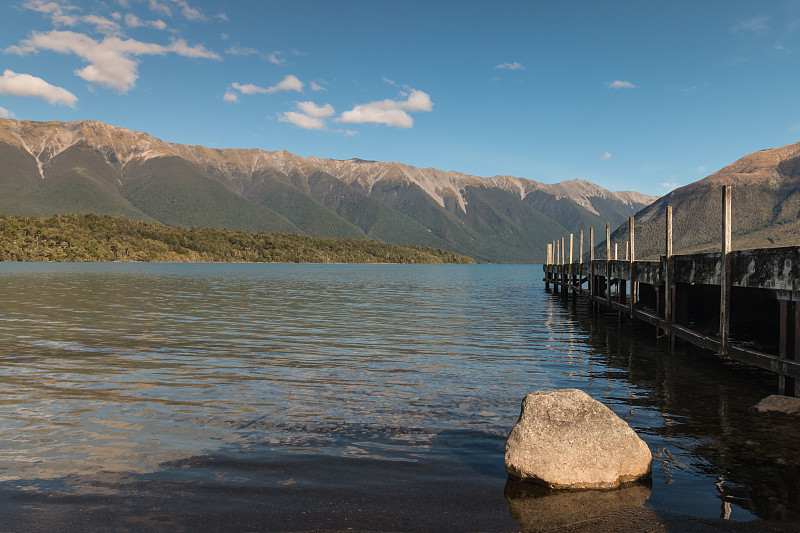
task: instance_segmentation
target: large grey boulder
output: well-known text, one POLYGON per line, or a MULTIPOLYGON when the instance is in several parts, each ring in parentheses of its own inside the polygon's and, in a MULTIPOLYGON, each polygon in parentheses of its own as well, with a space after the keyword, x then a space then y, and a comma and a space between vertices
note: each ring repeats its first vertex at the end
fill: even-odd
POLYGON ((756 413, 761 414, 790 417, 800 417, 800 398, 781 395, 770 395, 759 402, 751 409, 756 413))
POLYGON ((549 392, 535 392, 526 396, 522 403, 521 414, 506 443, 505 466, 510 478, 534 483, 556 489, 612 489, 626 483, 649 477, 651 473, 652 455, 647 445, 625 422, 604 405, 578 389, 563 389, 549 392))

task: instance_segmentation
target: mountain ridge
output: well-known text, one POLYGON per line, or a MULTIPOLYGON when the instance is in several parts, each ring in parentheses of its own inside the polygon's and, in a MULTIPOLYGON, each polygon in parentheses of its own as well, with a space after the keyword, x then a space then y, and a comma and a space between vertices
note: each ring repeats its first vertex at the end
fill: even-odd
POLYGON ((543 245, 561 232, 611 220, 615 225, 656 198, 630 191, 616 193, 580 179, 550 185, 512 176, 480 177, 454 171, 354 158, 343 160, 298 156, 287 151, 190 146, 164 141, 148 134, 93 121, 59 122, 35 122, 0 118, 0 141, 18 173, 0 174, 0 183, 15 191, 0 208, 18 215, 64 214, 53 209, 82 212, 91 207, 91 202, 64 196, 77 183, 104 206, 102 214, 132 216, 178 225, 194 224, 235 225, 233 229, 286 231, 329 237, 369 237, 390 242, 440 247, 491 262, 529 262, 543 259, 543 245), (214 209, 226 212, 214 216, 214 209))

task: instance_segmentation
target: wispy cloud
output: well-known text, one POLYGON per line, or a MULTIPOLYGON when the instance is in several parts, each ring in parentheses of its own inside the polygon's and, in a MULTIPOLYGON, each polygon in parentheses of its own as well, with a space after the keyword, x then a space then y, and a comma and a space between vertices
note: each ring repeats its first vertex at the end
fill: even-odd
POLYGON ((265 56, 266 60, 273 64, 278 65, 282 65, 287 61, 283 58, 281 58, 282 52, 276 51, 265 56))
POLYGON ((64 54, 74 54, 90 64, 84 68, 75 70, 76 75, 91 83, 115 89, 122 93, 127 92, 133 88, 138 78, 138 57, 145 55, 163 55, 171 53, 190 58, 221 59, 218 55, 201 45, 189 46, 184 39, 175 39, 168 45, 163 45, 116 37, 106 37, 102 41, 98 41, 84 34, 70 31, 52 30, 46 33, 33 32, 30 38, 22 41, 17 45, 6 48, 4 52, 22 55, 48 50, 64 54))
POLYGON ((0 76, 0 94, 37 98, 43 99, 54 105, 59 104, 74 107, 79 99, 73 94, 65 89, 53 85, 40 78, 27 74, 16 73, 10 70, 5 70, 2 76, 0 76))
POLYGON ((765 16, 757 16, 738 23, 731 28, 731 32, 736 33, 751 33, 762 34, 768 32, 770 28, 769 23, 769 18, 765 16))
POLYGON ((494 67, 495 69, 514 70, 525 70, 525 66, 518 62, 508 62, 499 64, 494 67))
POLYGON ((336 121, 342 123, 369 123, 382 124, 393 127, 402 128, 409 128, 413 126, 413 120, 408 112, 427 112, 432 111, 433 103, 429 95, 421 90, 410 89, 406 92, 400 93, 406 100, 383 100, 357 105, 351 110, 344 112, 336 121))
POLYGON ((242 93, 247 95, 263 93, 267 93, 270 91, 267 89, 250 83, 246 84, 240 84, 235 82, 232 83, 232 87, 242 93))
POLYGON ((16 118, 14 114, 10 111, 2 107, 0 107, 0 117, 7 118, 16 118))
POLYGON ((670 181, 672 182, 663 182, 659 185, 665 189, 672 190, 677 188, 681 185, 680 184, 674 181, 670 181))
POLYGON ((261 55, 261 52, 258 50, 253 48, 237 46, 232 46, 225 50, 225 53, 229 55, 240 56, 261 55))
POLYGON ((609 152, 605 152, 601 157, 602 160, 608 160, 612 158, 612 156, 609 152))
POLYGON ((326 90, 328 89, 321 84, 326 83, 320 79, 320 83, 315 82, 317 81, 312 81, 310 85, 311 89, 314 91, 328 91, 326 90))
POLYGON ((299 80, 296 76, 289 75, 276 85, 266 88, 250 83, 243 84, 236 82, 232 83, 226 91, 223 100, 227 102, 239 102, 239 94, 249 95, 258 94, 270 94, 282 91, 293 91, 302 92, 303 86, 303 82, 299 80))
POLYGON ((614 81, 605 83, 607 87, 613 89, 634 89, 639 87, 628 81, 614 80, 614 81))
POLYGON ((163 30, 167 29, 167 24, 163 21, 159 19, 157 20, 143 20, 139 19, 136 15, 130 13, 125 15, 124 19, 125 25, 129 28, 147 27, 159 30, 163 30))

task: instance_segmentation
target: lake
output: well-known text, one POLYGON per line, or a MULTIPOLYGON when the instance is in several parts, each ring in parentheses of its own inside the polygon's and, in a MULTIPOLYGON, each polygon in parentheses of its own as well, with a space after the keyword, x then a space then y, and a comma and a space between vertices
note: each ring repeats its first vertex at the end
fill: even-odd
MULTIPOLYGON (((293 531, 346 528, 386 531, 505 531, 566 523, 572 519, 559 514, 557 497, 508 482, 503 463, 505 438, 518 417, 521 400, 528 392, 571 387, 583 389, 622 416, 648 444, 655 457, 652 484, 637 488, 627 502, 654 510, 736 520, 797 520, 800 516, 800 454, 796 424, 756 417, 747 408, 776 390, 773 377, 679 343, 673 355, 652 327, 620 321, 616 313, 593 318, 583 304, 568 305, 544 290, 540 265, 39 264, 0 263, 0 526, 1 530, 177 529, 293 531)), ((576 498, 572 507, 589 507, 576 498)))

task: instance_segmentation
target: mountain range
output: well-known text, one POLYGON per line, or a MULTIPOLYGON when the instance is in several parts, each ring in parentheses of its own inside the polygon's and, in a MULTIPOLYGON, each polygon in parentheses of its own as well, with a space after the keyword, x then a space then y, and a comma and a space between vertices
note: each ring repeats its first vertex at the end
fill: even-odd
MULTIPOLYGON (((668 204, 673 207, 673 253, 720 251, 722 234, 722 186, 727 185, 731 187, 732 249, 767 248, 781 246, 797 246, 800 242, 800 142, 778 148, 762 150, 747 155, 705 178, 674 190, 635 214, 635 251, 637 259, 654 259, 665 253, 665 215, 668 204)), ((622 251, 628 238, 628 225, 623 223, 612 235, 612 242, 618 242, 622 251)))
POLYGON ((482 262, 542 262, 546 243, 566 234, 594 227, 596 232, 604 231, 606 221, 616 226, 657 199, 637 192, 613 192, 581 179, 551 185, 513 176, 478 177, 457 172, 359 159, 339 160, 297 156, 284 150, 218 149, 165 142, 147 134, 92 121, 66 122, 33 122, 0 118, 0 214, 27 216, 80 213, 116 215, 174 226, 215 227, 300 234, 321 237, 367 237, 391 243, 430 246, 468 255, 482 262))

